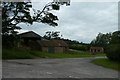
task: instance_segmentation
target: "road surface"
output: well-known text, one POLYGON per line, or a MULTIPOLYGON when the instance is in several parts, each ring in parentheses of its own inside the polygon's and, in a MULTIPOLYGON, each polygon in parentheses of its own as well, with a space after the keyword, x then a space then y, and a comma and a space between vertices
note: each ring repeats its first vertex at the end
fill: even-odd
POLYGON ((68 59, 29 59, 13 60, 3 60, 2 63, 3 68, 2 66, 3 73, 2 74, 3 78, 118 78, 118 72, 114 70, 101 67, 93 64, 89 62, 95 58, 70 58, 68 59))

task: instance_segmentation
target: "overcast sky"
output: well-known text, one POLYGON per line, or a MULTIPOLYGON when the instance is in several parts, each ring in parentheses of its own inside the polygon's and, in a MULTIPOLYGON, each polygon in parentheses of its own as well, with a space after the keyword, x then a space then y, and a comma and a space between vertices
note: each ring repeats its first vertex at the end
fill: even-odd
MULTIPOLYGON (((33 25, 29 26, 28 26, 25 24, 20 24, 20 25, 23 29, 19 31, 21 32, 32 31, 30 30, 34 31, 42 36, 44 35, 46 31, 60 31, 61 35, 63 35, 63 38, 67 38, 72 40, 76 40, 80 42, 90 43, 97 35, 99 32, 104 33, 106 33, 116 31, 118 30, 118 3, 116 2, 71 2, 70 6, 61 6, 59 11, 53 11, 53 13, 57 15, 59 19, 58 24, 58 26, 54 27, 45 24, 39 23, 34 23, 33 25)), ((47 2, 35 2, 31 4, 33 4, 33 8, 41 10, 47 2)))

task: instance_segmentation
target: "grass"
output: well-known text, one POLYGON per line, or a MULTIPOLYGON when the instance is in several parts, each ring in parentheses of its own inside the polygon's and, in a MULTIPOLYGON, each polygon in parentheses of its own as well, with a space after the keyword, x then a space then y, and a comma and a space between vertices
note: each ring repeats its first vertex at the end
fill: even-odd
POLYGON ((64 53, 49 53, 36 51, 30 51, 30 55, 31 54, 38 57, 43 58, 76 58, 89 57, 103 56, 105 56, 105 54, 100 54, 92 55, 88 52, 75 50, 70 50, 64 53))
POLYGON ((120 71, 120 67, 119 69, 120 65, 120 62, 110 61, 109 59, 105 58, 100 58, 93 60, 92 63, 97 65, 102 66, 106 68, 114 69, 115 70, 120 71))
POLYGON ((22 49, 3 49, 2 52, 2 59, 26 59, 26 58, 30 59, 34 56, 30 54, 29 55, 29 51, 22 49))
POLYGON ((90 52, 77 50, 70 50, 65 53, 73 54, 77 54, 81 56, 90 57, 105 56, 106 56, 106 55, 102 53, 98 53, 94 55, 90 54, 90 52))
POLYGON ((76 58, 89 57, 104 56, 106 55, 104 54, 99 54, 93 55, 88 52, 84 51, 72 50, 70 50, 64 53, 49 53, 37 51, 28 50, 22 49, 3 49, 2 52, 2 59, 25 59, 40 58, 76 58))

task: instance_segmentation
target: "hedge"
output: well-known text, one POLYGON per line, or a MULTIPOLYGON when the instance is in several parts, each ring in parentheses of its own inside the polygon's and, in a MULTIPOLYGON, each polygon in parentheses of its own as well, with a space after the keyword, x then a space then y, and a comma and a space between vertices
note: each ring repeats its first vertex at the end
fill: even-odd
POLYGON ((106 57, 107 55, 108 59, 116 61, 120 61, 120 44, 111 44, 107 46, 105 51, 106 53, 106 57))

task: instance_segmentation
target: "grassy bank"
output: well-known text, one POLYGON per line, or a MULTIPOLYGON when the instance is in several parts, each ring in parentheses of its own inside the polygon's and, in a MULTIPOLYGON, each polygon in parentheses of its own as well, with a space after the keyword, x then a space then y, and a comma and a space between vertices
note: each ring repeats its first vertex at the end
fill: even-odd
POLYGON ((37 51, 28 50, 22 49, 3 49, 2 54, 2 58, 5 59, 25 59, 40 58, 75 58, 88 57, 103 56, 105 56, 105 54, 98 54, 94 55, 88 53, 90 52, 80 51, 74 50, 70 50, 64 53, 65 54, 61 53, 48 53, 37 51))
POLYGON ((29 54, 29 51, 28 50, 20 49, 3 49, 2 52, 2 59, 29 59, 33 58, 33 55, 29 54))
POLYGON ((92 63, 97 65, 102 66, 106 68, 108 68, 120 71, 120 67, 119 69, 120 65, 120 62, 117 62, 111 61, 106 58, 98 58, 100 59, 96 59, 92 61, 92 63))

